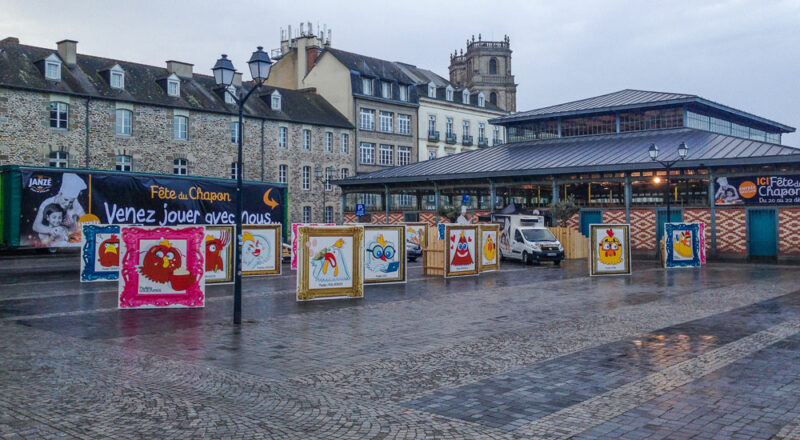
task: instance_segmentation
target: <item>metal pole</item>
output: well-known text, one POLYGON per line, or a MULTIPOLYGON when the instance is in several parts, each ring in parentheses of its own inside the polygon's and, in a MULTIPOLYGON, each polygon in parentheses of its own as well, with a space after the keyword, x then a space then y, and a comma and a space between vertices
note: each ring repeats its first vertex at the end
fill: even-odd
POLYGON ((670 214, 671 199, 670 194, 670 183, 671 181, 670 176, 670 172, 671 164, 666 164, 667 179, 666 180, 666 193, 667 197, 666 204, 666 223, 670 223, 671 219, 670 214))
POLYGON ((626 218, 626 222, 630 223, 630 211, 632 195, 631 177, 629 172, 625 172, 624 191, 625 204, 626 218))
POLYGON ((243 179, 243 119, 244 99, 238 102, 239 110, 237 141, 238 150, 237 153, 237 176, 236 197, 237 201, 236 206, 236 229, 237 239, 235 259, 234 298, 234 324, 241 324, 242 304, 241 278, 242 274, 241 262, 242 244, 242 223, 243 199, 242 195, 243 179))
POLYGON ((390 197, 389 188, 388 184, 385 184, 385 224, 389 224, 389 219, 390 201, 390 197))
POLYGON ((325 170, 323 175, 323 181, 322 179, 323 185, 322 194, 323 198, 322 215, 323 216, 322 223, 327 223, 326 214, 326 203, 327 181, 327 170, 325 170))

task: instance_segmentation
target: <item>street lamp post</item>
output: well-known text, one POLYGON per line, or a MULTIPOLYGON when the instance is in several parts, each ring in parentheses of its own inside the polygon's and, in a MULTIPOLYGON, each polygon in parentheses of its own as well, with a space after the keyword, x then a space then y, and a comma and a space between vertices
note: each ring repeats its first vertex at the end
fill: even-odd
POLYGON ((323 176, 323 171, 321 167, 315 167, 315 176, 317 181, 323 184, 323 189, 322 193, 323 197, 322 216, 322 223, 328 223, 325 217, 326 203, 326 194, 333 168, 328 166, 325 170, 325 175, 323 176))
POLYGON ((223 54, 212 69, 216 84, 224 88, 224 93, 228 93, 234 100, 238 108, 237 147, 237 162, 236 203, 235 221, 237 237, 235 259, 234 294, 234 324, 241 324, 241 308, 242 299, 241 284, 242 222, 243 200, 242 190, 243 184, 243 119, 244 105, 254 91, 260 88, 268 78, 272 62, 261 46, 258 46, 248 62, 249 69, 255 85, 243 96, 240 90, 235 94, 228 89, 236 72, 231 61, 227 59, 227 55, 223 54))
POLYGON ((671 181, 670 172, 673 165, 679 161, 685 159, 688 153, 688 147, 685 142, 681 142, 678 148, 678 158, 671 161, 664 161, 658 160, 659 150, 658 146, 654 143, 652 143, 648 150, 651 160, 660 164, 666 168, 666 190, 667 194, 666 203, 666 221, 668 224, 671 220, 670 216, 671 200, 670 193, 669 195, 671 181))

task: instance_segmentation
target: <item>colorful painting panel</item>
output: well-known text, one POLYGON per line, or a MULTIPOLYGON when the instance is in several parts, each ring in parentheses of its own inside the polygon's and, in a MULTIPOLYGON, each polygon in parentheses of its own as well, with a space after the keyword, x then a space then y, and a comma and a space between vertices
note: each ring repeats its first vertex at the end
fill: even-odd
POLYGON ((120 225, 83 225, 81 236, 81 282, 110 281, 115 281, 119 280, 120 258, 120 225))
POLYGON ((331 223, 326 224, 308 223, 292 223, 291 228, 291 270, 297 270, 298 266, 298 228, 301 226, 336 226, 331 223))
POLYGON ((478 265, 477 260, 480 256, 476 253, 478 241, 477 226, 447 224, 445 227, 445 277, 473 275, 478 273, 478 265))
POLYGON ((270 225, 244 225, 242 237, 242 275, 251 275, 280 274, 281 268, 281 257, 282 253, 281 242, 281 224, 272 224, 270 225))
POLYGON ((233 269, 234 263, 233 259, 235 244, 235 227, 228 225, 220 225, 218 226, 205 226, 205 232, 206 236, 204 241, 205 251, 205 279, 206 284, 218 284, 229 283, 233 281, 233 269))
POLYGON ((205 228, 201 226, 189 226, 187 227, 122 227, 121 232, 121 267, 119 285, 119 308, 125 308, 203 307, 205 298, 205 228))
POLYGON ((364 230, 364 283, 405 283, 407 278, 406 273, 406 234, 407 226, 399 225, 389 226, 365 225, 364 230))
POLYGON ((701 263, 700 256, 700 229, 698 223, 667 223, 665 226, 665 265, 667 268, 684 267, 700 267, 701 263))
POLYGON ((700 254, 700 260, 701 264, 706 264, 706 257, 707 259, 706 250, 705 225, 705 223, 700 222, 699 224, 698 222, 699 228, 700 254))
POLYGON ((479 246, 480 251, 479 266, 479 271, 483 272, 499 270, 498 240, 499 234, 499 225, 495 224, 482 224, 478 226, 480 239, 479 246))
POLYGON ((359 226, 338 226, 328 227, 302 226, 298 229, 298 245, 297 301, 303 301, 327 298, 339 298, 343 297, 358 298, 363 297, 363 278, 364 228, 359 226))
POLYGON ((407 222, 409 223, 404 223, 405 227, 405 232, 407 241, 417 244, 423 248, 426 248, 428 245, 428 223, 422 222, 407 222))
POLYGON ((591 224, 590 229, 590 253, 589 263, 591 276, 606 275, 631 275, 630 246, 630 228, 628 224, 591 224))

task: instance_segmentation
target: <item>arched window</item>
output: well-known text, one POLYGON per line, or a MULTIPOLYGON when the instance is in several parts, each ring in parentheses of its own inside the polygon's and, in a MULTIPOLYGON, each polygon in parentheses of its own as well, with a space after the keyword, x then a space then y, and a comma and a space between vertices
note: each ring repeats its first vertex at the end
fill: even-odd
POLYGON ((494 105, 497 105, 497 95, 495 92, 491 92, 490 95, 490 103, 494 105))
POLYGON ((491 58, 489 61, 489 74, 497 74, 497 62, 496 58, 491 58))

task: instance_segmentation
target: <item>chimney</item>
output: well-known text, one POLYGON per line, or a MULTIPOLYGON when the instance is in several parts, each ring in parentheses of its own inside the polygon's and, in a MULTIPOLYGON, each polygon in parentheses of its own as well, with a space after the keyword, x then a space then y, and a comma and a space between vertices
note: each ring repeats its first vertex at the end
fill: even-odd
POLYGON ((193 64, 177 61, 171 60, 166 61, 167 66, 167 70, 169 74, 176 74, 179 78, 191 79, 193 74, 193 64))
POLYGON ((242 83, 243 73, 239 72, 235 72, 232 81, 232 85, 236 87, 241 87, 242 83))
POLYGON ((67 65, 76 65, 77 49, 77 41, 71 40, 63 40, 58 42, 57 43, 57 50, 59 55, 62 59, 67 65))
POLYGON ((19 44, 19 39, 16 37, 8 37, 0 41, 0 43, 15 44, 19 44))
POLYGON ((315 64, 316 60, 320 53, 320 48, 315 46, 307 47, 307 63, 305 73, 306 74, 312 69, 315 64))

